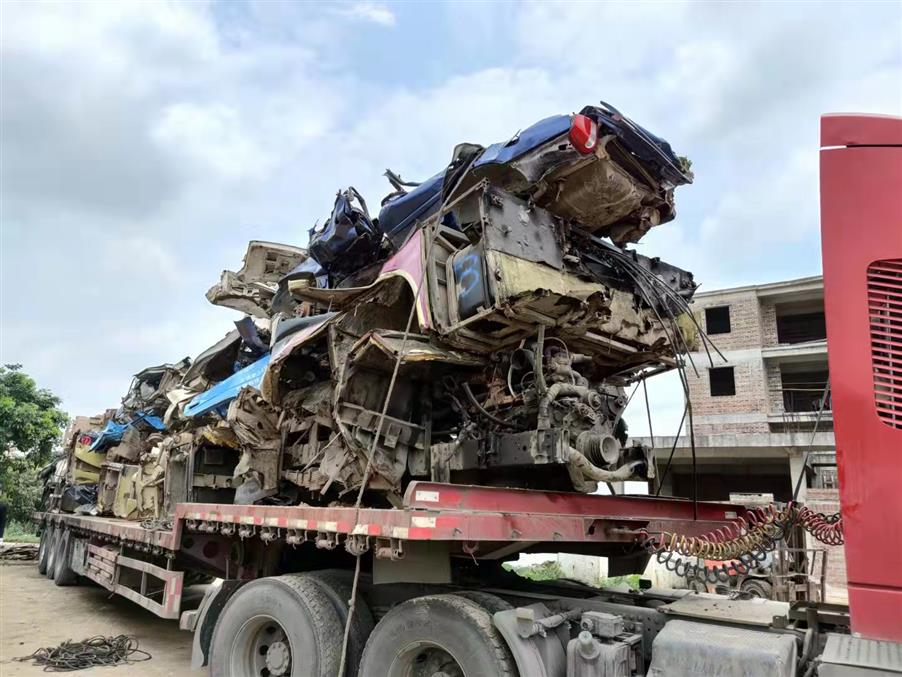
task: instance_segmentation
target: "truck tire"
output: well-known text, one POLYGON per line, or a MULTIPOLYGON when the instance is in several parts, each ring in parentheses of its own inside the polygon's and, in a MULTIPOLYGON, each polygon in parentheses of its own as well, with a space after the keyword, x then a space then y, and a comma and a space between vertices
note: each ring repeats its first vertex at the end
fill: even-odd
POLYGON ((479 591, 457 591, 454 594, 474 602, 482 607, 492 615, 500 611, 506 611, 514 608, 511 604, 502 598, 492 594, 479 591))
POLYGON ((60 532, 60 528, 54 525, 50 531, 47 548, 48 552, 47 559, 47 564, 45 572, 45 575, 52 580, 55 576, 56 553, 60 532))
POLYGON ((515 663, 505 642, 494 626, 489 612, 477 603, 457 595, 448 594, 415 598, 396 606, 377 624, 366 645, 360 671, 362 675, 385 677, 443 674, 453 677, 514 677, 517 673, 515 663))
POLYGON ((771 583, 767 581, 753 578, 748 578, 740 585, 740 591, 747 594, 752 597, 767 599, 771 599, 773 594, 773 587, 771 583))
POLYGON ((330 600, 319 583, 302 574, 263 578, 244 585, 230 598, 223 609, 213 634, 210 662, 212 677, 335 677, 338 673, 343 634, 343 628, 330 600))
MULTIPOLYGON (((375 624, 371 611, 358 591, 349 635, 345 674, 348 677, 357 677, 364 648, 375 624)), ((310 579, 319 584, 328 597, 341 623, 343 631, 347 621, 350 601, 353 588, 353 573, 342 570, 323 570, 308 573, 310 579)))
POLYGON ((49 545, 51 530, 48 526, 42 530, 38 553, 38 572, 41 574, 46 575, 48 564, 49 545))
POLYGON ((55 570, 53 579, 56 586, 68 586, 77 583, 77 576, 71 567, 72 541, 74 538, 69 530, 65 530, 60 535, 57 542, 57 548, 55 560, 55 570))

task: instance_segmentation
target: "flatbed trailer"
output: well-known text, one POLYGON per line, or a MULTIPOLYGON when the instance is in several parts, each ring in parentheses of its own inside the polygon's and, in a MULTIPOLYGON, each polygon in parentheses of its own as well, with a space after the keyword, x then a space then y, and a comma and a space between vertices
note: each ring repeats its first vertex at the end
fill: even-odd
POLYGON ((505 571, 499 563, 522 552, 567 552, 609 555, 613 574, 641 569, 649 555, 636 546, 641 534, 665 532, 701 536, 746 517, 742 506, 639 496, 608 496, 415 482, 406 490, 403 507, 392 509, 340 507, 180 504, 171 521, 138 521, 51 512, 36 515, 43 531, 39 566, 61 586, 84 577, 194 632, 193 666, 210 665, 213 675, 336 675, 350 599, 355 599, 344 674, 502 674, 538 676, 647 674, 694 674, 701 654, 704 666, 736 659, 736 651, 753 652, 758 668, 741 674, 795 674, 811 657, 811 642, 848 625, 848 615, 840 608, 795 608, 781 602, 736 600, 680 590, 605 591, 570 582, 532 582, 505 571), (267 621, 256 631, 240 630, 261 612, 247 609, 247 598, 267 598, 267 621), (685 639, 713 624, 719 628, 702 654, 685 639), (188 585, 208 581, 200 607, 184 608, 188 585), (475 644, 472 655, 457 659, 453 636, 475 644), (416 626, 426 635, 411 643, 397 628, 416 626), (357 562, 362 568, 356 596, 352 592, 357 562), (299 652, 308 657, 313 661, 296 671, 299 652), (746 645, 730 648, 737 631, 746 645), (267 644, 267 631, 282 638, 267 644), (682 669, 673 668, 674 660, 687 662, 682 669), (297 627, 308 628, 293 639, 297 627))
MULTIPOLYGON (((140 569, 167 581, 167 604, 161 608, 149 601, 135 600, 165 618, 178 617, 178 589, 182 573, 171 566, 180 556, 204 561, 207 568, 229 569, 224 549, 211 547, 217 536, 229 541, 255 540, 264 545, 295 547, 309 542, 320 550, 333 550, 342 543, 346 551, 355 556, 373 549, 376 559, 404 560, 406 550, 420 543, 442 544, 443 559, 455 555, 477 560, 497 560, 521 552, 598 552, 598 547, 631 546, 640 529, 700 534, 729 524, 745 512, 733 504, 697 503, 676 499, 629 496, 590 496, 575 494, 414 482, 408 487, 402 510, 343 507, 179 504, 174 519, 163 524, 56 512, 40 513, 37 517, 44 527, 71 533, 73 537, 86 540, 84 575, 107 588, 113 583, 106 567, 97 566, 96 559, 112 562, 114 566, 136 567, 135 560, 124 553, 145 553, 166 559, 167 568, 144 564, 140 569)), ((238 573, 248 575, 245 566, 238 573)))

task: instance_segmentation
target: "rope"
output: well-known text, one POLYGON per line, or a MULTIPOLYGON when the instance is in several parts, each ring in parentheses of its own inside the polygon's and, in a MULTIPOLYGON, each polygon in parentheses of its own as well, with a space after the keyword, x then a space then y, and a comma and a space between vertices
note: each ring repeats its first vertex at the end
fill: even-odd
POLYGON ((27 656, 16 658, 17 661, 33 661, 42 667, 45 672, 65 672, 103 666, 113 666, 123 664, 131 664, 148 660, 152 657, 148 652, 140 649, 138 641, 134 636, 120 635, 113 637, 106 637, 97 635, 79 642, 68 640, 55 647, 40 648, 27 656))
POLYGON ((676 435, 674 439, 666 465, 658 480, 658 486, 655 493, 655 497, 659 496, 665 480, 670 469, 676 448, 682 432, 688 409, 688 401, 684 406, 683 412, 676 435))
POLYGON ((649 428, 649 437, 651 444, 651 448, 654 449, 654 435, 652 425, 652 418, 650 412, 650 405, 647 388, 646 378, 643 377, 641 381, 644 393, 645 406, 647 415, 647 420, 649 428))
POLYGON ((809 460, 814 444, 823 412, 830 394, 830 381, 828 377, 825 385, 814 425, 806 452, 803 460, 803 464, 796 482, 793 494, 793 501, 797 499, 803 482, 805 481, 809 460))
MULTIPOLYGON (((373 459, 393 392, 413 321, 423 287, 432 251, 438 235, 438 223, 437 223, 424 253, 424 264, 420 275, 400 347, 398 352, 375 434, 368 453, 367 463, 355 504, 355 514, 354 525, 358 523, 363 496, 372 470, 373 459)), ((344 630, 338 677, 344 677, 345 673, 350 630, 355 611, 362 553, 356 555, 355 569, 347 618, 344 630)), ((470 159, 457 181, 442 202, 438 214, 444 210, 450 197, 454 194, 476 157, 470 159)))
MULTIPOLYGON (((425 261, 413 300, 386 394, 374 436, 367 455, 367 463, 355 503, 355 511, 354 524, 359 523, 359 514, 365 489, 369 481, 374 457, 395 386, 401 363, 408 340, 413 320, 415 316, 426 272, 438 230, 436 230, 428 244, 424 257, 425 261)), ((356 558, 355 569, 347 618, 344 630, 339 671, 339 677, 344 677, 346 666, 350 630, 355 610, 362 554, 357 554, 356 558)))

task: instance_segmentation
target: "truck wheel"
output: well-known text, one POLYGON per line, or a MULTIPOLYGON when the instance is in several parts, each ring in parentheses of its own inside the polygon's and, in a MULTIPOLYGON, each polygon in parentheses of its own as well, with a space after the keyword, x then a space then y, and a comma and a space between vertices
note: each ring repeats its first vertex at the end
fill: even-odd
POLYGON ((435 675, 450 677, 514 677, 517 673, 514 661, 504 641, 493 625, 490 613, 478 604, 461 596, 448 594, 422 597, 410 600, 395 607, 377 624, 366 645, 360 672, 365 676, 406 677, 425 677, 435 675))
POLYGON ((47 527, 42 530, 38 553, 38 570, 40 574, 46 575, 48 564, 49 542, 50 541, 51 529, 47 527))
POLYGON ((454 594, 474 602, 482 607, 492 615, 500 611, 506 611, 514 608, 511 604, 502 598, 492 594, 479 591, 457 591, 454 594))
POLYGON ((68 586, 77 583, 77 576, 71 567, 71 545, 73 537, 69 530, 65 530, 60 535, 57 542, 57 547, 55 561, 54 583, 58 586, 68 586))
MULTIPOLYGON (((355 677, 358 672, 364 648, 375 624, 369 607, 358 592, 356 600, 355 609, 349 634, 345 676, 355 677)), ((349 602, 353 588, 353 573, 342 570, 323 570, 308 573, 309 578, 319 584, 328 597, 339 618, 343 629, 346 624, 349 610, 349 602)))
POLYGON ((47 565, 45 570, 45 574, 49 579, 54 579, 55 575, 56 554, 58 541, 60 534, 60 528, 57 526, 52 526, 48 540, 47 553, 47 565))
POLYGON ((318 583, 303 575, 287 575, 260 579, 244 585, 229 600, 223 609, 213 635, 210 665, 212 677, 335 677, 338 673, 343 634, 343 627, 327 595, 318 583))
POLYGON ((766 581, 758 579, 747 579, 740 585, 740 591, 745 593, 752 597, 767 599, 771 599, 773 594, 773 588, 772 584, 766 581))

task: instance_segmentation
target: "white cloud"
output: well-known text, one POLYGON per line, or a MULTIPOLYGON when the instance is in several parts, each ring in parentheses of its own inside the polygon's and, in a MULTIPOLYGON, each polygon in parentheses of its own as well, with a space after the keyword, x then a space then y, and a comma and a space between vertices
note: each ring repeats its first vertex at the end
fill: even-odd
POLYGON ((268 152, 258 145, 247 131, 234 108, 221 104, 200 105, 191 103, 178 103, 166 107, 152 132, 153 138, 171 152, 197 165, 201 171, 209 171, 228 180, 262 179, 273 166, 275 160, 268 152))
MULTIPOLYGON (((388 188, 381 174, 387 165, 409 179, 422 179, 440 170, 459 141, 495 142, 549 114, 575 109, 604 97, 693 159, 697 183, 677 190, 678 220, 654 230, 639 249, 693 270, 706 289, 778 275, 809 274, 818 266, 816 165, 818 115, 833 109, 900 113, 902 58, 899 6, 787 3, 777 6, 656 3, 548 3, 468 5, 461 16, 455 4, 443 5, 425 43, 407 21, 406 7, 369 2, 325 7, 301 3, 79 3, 7 3, 0 24, 3 65, 2 106, 3 359, 23 362, 43 384, 62 392, 71 411, 92 411, 121 397, 131 374, 144 366, 194 354, 227 331, 232 314, 209 305, 202 295, 223 268, 238 265, 247 241, 256 238, 302 244, 312 221, 327 215, 336 187, 357 185, 374 209, 388 188), (376 66, 387 49, 431 67, 384 79, 376 66), (348 20, 368 21, 397 31, 358 31, 353 39, 368 63, 355 63, 336 45, 347 38, 348 20), (438 47, 473 54, 473 43, 494 51, 465 72, 438 47), (490 14, 474 34, 469 25, 490 14)), ((652 399, 655 415, 680 419, 679 392, 671 387, 652 399)))
POLYGON ((386 27, 393 27, 396 23, 396 18, 392 11, 382 3, 372 2, 356 2, 339 10, 341 15, 351 19, 374 23, 386 27))
POLYGON ((174 287, 180 284, 184 277, 180 272, 180 266, 175 256, 163 243, 151 237, 139 235, 122 237, 103 240, 100 244, 94 264, 102 266, 105 271, 118 279, 128 278, 130 282, 137 284, 146 284, 154 294, 168 291, 166 287, 174 287))

